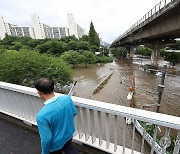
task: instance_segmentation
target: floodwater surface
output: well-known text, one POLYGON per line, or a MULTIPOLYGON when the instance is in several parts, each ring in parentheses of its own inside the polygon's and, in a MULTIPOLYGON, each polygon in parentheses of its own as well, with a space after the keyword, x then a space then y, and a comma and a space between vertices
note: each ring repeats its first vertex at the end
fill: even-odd
MULTIPOLYGON (((158 97, 157 92, 157 88, 161 81, 161 77, 156 75, 156 73, 150 73, 142 71, 139 67, 140 65, 134 60, 120 60, 116 59, 111 63, 105 64, 101 64, 89 65, 88 68, 77 68, 73 69, 74 80, 77 80, 77 84, 75 88, 74 95, 80 97, 96 100, 119 105, 126 106, 132 106, 136 108, 143 109, 143 106, 147 104, 151 106, 150 108, 146 108, 145 110, 156 112, 156 105, 158 97), (129 91, 129 87, 133 86, 132 81, 132 77, 134 74, 135 88, 135 93, 133 101, 127 100, 127 96, 129 91), (98 93, 93 94, 94 90, 111 74, 112 74, 111 78, 108 81, 98 93)), ((180 116, 180 75, 177 75, 169 73, 169 69, 170 70, 174 68, 168 68, 166 73, 165 82, 164 86, 165 86, 160 105, 160 112, 163 113, 172 115, 176 116, 180 116)), ((126 145, 131 148, 132 132, 132 125, 128 125, 126 133, 126 145)), ((141 137, 136 132, 135 141, 135 149, 139 151, 141 146, 141 137)), ((118 143, 122 146, 122 137, 123 131, 122 125, 123 119, 119 119, 119 129, 121 132, 118 137, 118 143)), ((110 128, 110 138, 113 139, 113 127, 112 130, 110 128)), ((145 146, 145 153, 149 154, 149 150, 148 146, 145 146)), ((113 120, 114 119, 110 120, 110 125, 113 125, 113 120)), ((106 133, 104 129, 104 134, 106 133)))

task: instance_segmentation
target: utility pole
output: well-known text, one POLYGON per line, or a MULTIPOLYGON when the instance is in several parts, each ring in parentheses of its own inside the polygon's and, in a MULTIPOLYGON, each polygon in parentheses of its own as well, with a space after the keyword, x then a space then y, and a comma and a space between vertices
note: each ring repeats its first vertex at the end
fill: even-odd
POLYGON ((167 65, 164 65, 162 74, 161 78, 161 82, 159 86, 158 84, 158 90, 157 88, 158 95, 157 108, 156 112, 159 113, 160 111, 160 105, 162 94, 164 90, 164 84, 166 72, 167 65))

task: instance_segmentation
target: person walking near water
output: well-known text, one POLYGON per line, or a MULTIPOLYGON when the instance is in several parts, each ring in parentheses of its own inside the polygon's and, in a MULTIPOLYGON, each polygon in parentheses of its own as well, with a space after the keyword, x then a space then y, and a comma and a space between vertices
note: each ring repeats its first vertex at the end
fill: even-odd
POLYGON ((72 145, 72 141, 73 135, 75 131, 74 122, 74 117, 77 113, 75 106, 71 99, 71 97, 67 95, 59 96, 55 96, 54 91, 54 81, 48 78, 41 78, 34 83, 34 85, 37 90, 37 92, 42 99, 45 100, 44 104, 45 106, 40 110, 36 116, 36 119, 40 136, 41 142, 42 154, 62 154, 63 151, 66 154, 79 154, 78 150, 72 145))

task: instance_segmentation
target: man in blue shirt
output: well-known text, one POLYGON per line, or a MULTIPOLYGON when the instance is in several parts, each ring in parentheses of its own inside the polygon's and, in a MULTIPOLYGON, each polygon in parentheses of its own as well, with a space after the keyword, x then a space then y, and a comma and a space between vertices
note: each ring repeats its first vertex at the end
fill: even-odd
POLYGON ((60 96, 59 97, 54 95, 54 83, 51 79, 47 78, 41 78, 35 82, 35 88, 36 88, 39 95, 39 97, 46 101, 44 102, 45 106, 40 110, 36 117, 36 119, 41 140, 42 154, 61 154, 63 150, 63 152, 69 154, 78 154, 78 152, 76 148, 72 145, 71 141, 73 137, 74 131, 75 133, 74 121, 74 117, 77 113, 76 109, 70 97, 71 96, 66 95, 60 96))

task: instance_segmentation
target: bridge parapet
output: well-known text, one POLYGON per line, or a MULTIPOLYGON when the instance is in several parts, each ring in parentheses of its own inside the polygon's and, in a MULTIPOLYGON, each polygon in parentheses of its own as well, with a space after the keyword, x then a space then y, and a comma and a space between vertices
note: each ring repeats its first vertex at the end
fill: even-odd
MULTIPOLYGON (((75 120, 76 132, 74 136, 74 140, 101 150, 107 152, 117 154, 121 153, 128 154, 134 152, 134 154, 139 153, 144 153, 144 141, 151 142, 151 154, 154 150, 157 153, 166 153, 166 145, 161 147, 157 145, 156 141, 157 131, 158 126, 165 130, 165 137, 168 137, 170 133, 170 130, 175 131, 175 134, 177 134, 177 138, 178 139, 174 140, 175 145, 173 150, 173 154, 178 154, 180 149, 180 117, 178 117, 157 113, 151 112, 133 108, 102 102, 78 97, 72 96, 72 99, 75 104, 77 108, 78 114, 75 120), (150 123, 154 125, 155 129, 153 138, 150 137, 140 124, 139 126, 139 121, 144 124, 145 127, 150 123), (138 137, 138 133, 137 135, 135 129, 140 129, 140 133, 143 137, 138 137), (133 121, 132 125, 127 125, 129 120, 133 121), (137 137, 141 139, 140 145, 137 141, 137 137)), ((22 120, 26 123, 33 125, 37 125, 35 117, 37 113, 43 106, 43 102, 38 96, 35 89, 18 85, 2 82, 0 82, 0 112, 18 119, 22 120)), ((63 95, 61 94, 56 94, 57 95, 63 95)))
POLYGON ((164 13, 169 10, 173 8, 178 4, 180 3, 180 0, 162 0, 156 5, 141 18, 126 31, 121 35, 114 41, 113 42, 111 46, 115 45, 118 41, 119 40, 120 40, 130 35, 134 32, 147 24, 157 18, 164 13))

